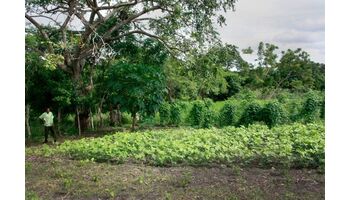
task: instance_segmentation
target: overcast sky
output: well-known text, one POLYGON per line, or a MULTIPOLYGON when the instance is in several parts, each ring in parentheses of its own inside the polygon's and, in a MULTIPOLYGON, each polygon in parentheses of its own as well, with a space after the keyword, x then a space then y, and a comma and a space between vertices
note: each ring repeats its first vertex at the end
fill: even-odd
POLYGON ((314 61, 320 62, 324 63, 325 57, 325 29, 324 20, 325 12, 324 5, 324 0, 239 0, 236 4, 236 11, 224 14, 227 19, 226 24, 228 25, 218 29, 223 42, 234 44, 242 49, 251 46, 255 51, 260 41, 272 43, 280 47, 281 50, 301 48, 309 53, 314 61))

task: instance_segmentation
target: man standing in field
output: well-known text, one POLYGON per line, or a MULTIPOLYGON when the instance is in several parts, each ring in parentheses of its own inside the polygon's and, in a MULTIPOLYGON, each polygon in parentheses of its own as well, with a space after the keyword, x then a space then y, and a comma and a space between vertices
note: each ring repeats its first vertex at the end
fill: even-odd
POLYGON ((48 107, 45 112, 39 116, 39 120, 40 119, 44 122, 45 132, 45 139, 44 143, 48 143, 48 132, 50 131, 54 139, 54 143, 56 143, 56 137, 53 128, 53 121, 54 117, 52 113, 48 107))

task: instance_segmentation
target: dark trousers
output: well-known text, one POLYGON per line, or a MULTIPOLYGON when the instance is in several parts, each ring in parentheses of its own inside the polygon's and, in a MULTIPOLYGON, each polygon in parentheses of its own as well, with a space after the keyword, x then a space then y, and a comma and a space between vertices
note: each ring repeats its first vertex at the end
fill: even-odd
POLYGON ((45 142, 48 142, 48 135, 50 131, 51 133, 52 137, 53 135, 54 141, 55 142, 56 142, 56 138, 55 133, 53 127, 54 126, 45 126, 45 132, 44 130, 45 134, 45 142))

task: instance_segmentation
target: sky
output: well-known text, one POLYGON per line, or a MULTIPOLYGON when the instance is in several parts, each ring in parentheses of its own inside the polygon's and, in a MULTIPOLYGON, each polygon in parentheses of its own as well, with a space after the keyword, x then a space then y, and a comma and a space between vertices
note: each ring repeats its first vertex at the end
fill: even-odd
MULTIPOLYGON (((280 50, 301 48, 310 54, 311 59, 315 61, 324 63, 325 59, 325 4, 324 0, 239 0, 236 4, 236 8, 235 12, 224 13, 227 25, 218 29, 223 42, 233 44, 241 48, 246 48, 250 46, 256 51, 259 42, 261 41, 274 44, 278 46, 280 50)), ((253 59, 252 56, 246 56, 246 59, 253 59)))

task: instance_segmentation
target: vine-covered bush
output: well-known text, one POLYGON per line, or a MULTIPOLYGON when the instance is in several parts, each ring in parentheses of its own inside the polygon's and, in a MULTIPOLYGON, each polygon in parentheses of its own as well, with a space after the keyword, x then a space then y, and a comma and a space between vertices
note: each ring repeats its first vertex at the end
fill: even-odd
POLYGON ((170 107, 170 124, 178 126, 181 122, 181 105, 180 105, 177 103, 172 103, 170 107))
POLYGON ((319 107, 319 102, 316 96, 312 96, 310 95, 306 100, 303 105, 303 107, 301 113, 302 118, 308 123, 309 122, 315 121, 318 117, 319 107))
POLYGON ((321 119, 325 119, 325 101, 324 99, 321 103, 321 107, 320 114, 321 119))
POLYGON ((202 123, 204 114, 205 106, 204 102, 199 100, 194 102, 193 101, 193 105, 189 115, 190 122, 192 126, 200 126, 202 123))
POLYGON ((170 114, 170 104, 168 102, 164 102, 160 105, 159 110, 160 124, 163 125, 167 124, 168 122, 169 124, 170 114))
POLYGON ((262 120, 261 114, 262 108, 258 103, 253 103, 255 102, 248 104, 243 113, 240 119, 239 123, 240 125, 244 125, 246 126, 255 122, 262 120))
POLYGON ((229 102, 228 102, 224 104, 224 105, 220 111, 219 120, 219 125, 222 126, 230 126, 234 125, 236 121, 237 113, 235 105, 229 102))
POLYGON ((215 114, 210 108, 206 107, 204 109, 203 116, 203 120, 200 126, 200 127, 205 128, 210 128, 214 125, 215 119, 215 114))
POLYGON ((280 103, 276 102, 271 102, 267 104, 266 105, 262 110, 261 113, 261 118, 266 124, 270 128, 274 126, 282 123, 285 118, 285 114, 286 115, 280 103))
POLYGON ((213 104, 213 101, 210 99, 204 99, 203 101, 199 100, 193 102, 193 105, 189 115, 189 118, 191 126, 197 127, 208 128, 213 126, 215 122, 216 116, 214 112, 211 108, 213 104))

